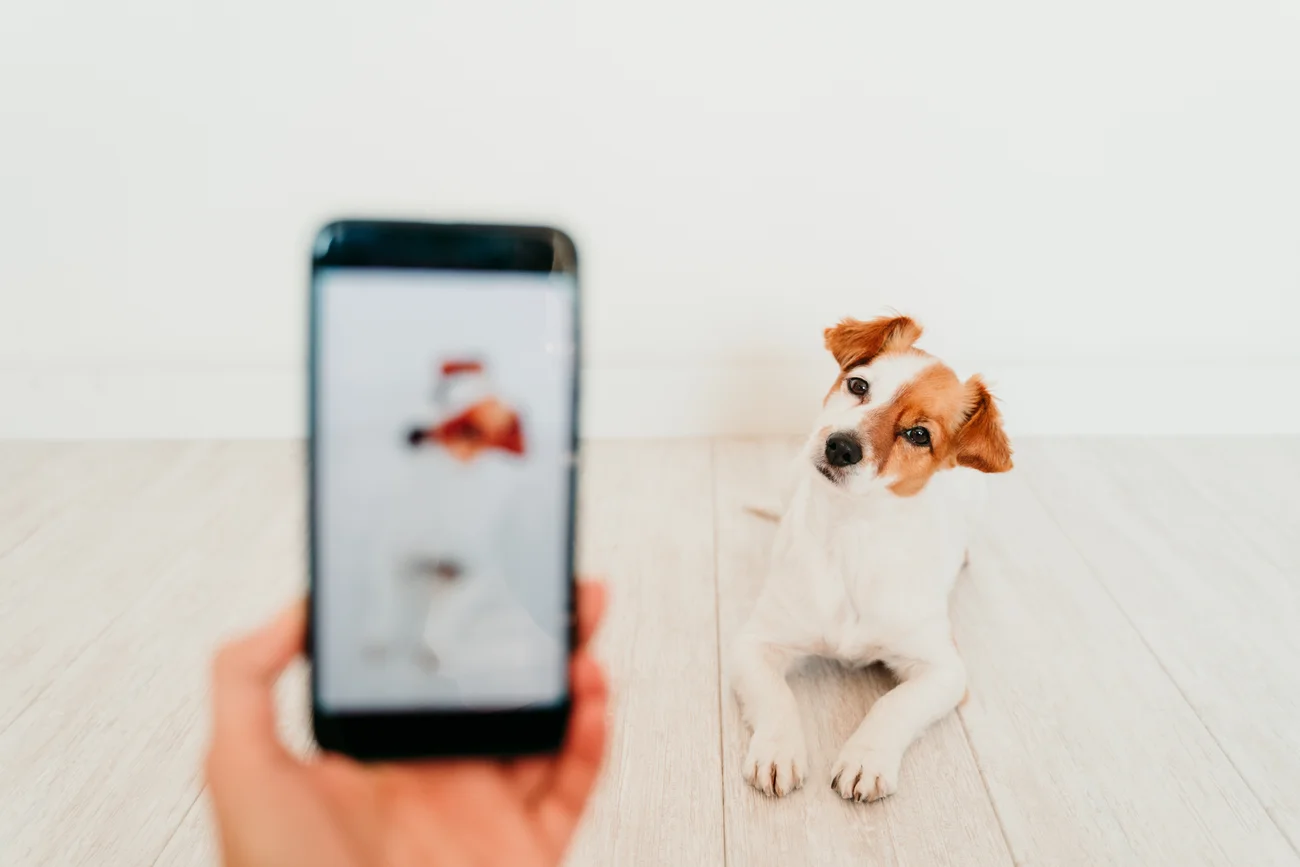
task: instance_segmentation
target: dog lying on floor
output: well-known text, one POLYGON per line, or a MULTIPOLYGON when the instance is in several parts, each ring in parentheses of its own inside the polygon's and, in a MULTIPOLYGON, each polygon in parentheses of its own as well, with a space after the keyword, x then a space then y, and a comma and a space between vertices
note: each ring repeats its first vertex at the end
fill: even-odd
POLYGON ((753 734, 742 769, 749 784, 769 795, 784 796, 804 783, 809 767, 799 711, 785 676, 795 662, 806 656, 831 657, 856 667, 882 661, 900 683, 878 699, 842 749, 829 775, 832 788, 846 799, 875 801, 895 792, 903 754, 924 729, 955 708, 966 693, 966 674, 952 637, 947 598, 966 557, 968 535, 983 495, 983 474, 1010 471, 1012 452, 993 398, 978 375, 963 383, 948 366, 914 346, 922 328, 906 316, 862 321, 848 319, 825 331, 825 344, 841 368, 811 436, 797 458, 780 514, 767 581, 753 612, 731 651, 732 685, 753 734))

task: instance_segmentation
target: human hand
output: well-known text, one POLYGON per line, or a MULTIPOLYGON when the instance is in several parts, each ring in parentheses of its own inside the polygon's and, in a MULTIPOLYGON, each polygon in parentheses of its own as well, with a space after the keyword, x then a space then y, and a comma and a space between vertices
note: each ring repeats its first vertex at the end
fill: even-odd
POLYGON ((226 867, 457 867, 464 865, 556 865, 561 859, 595 783, 605 749, 607 690, 604 674, 586 648, 606 606, 604 585, 584 582, 577 587, 578 646, 571 662, 572 710, 568 732, 559 755, 511 760, 437 760, 366 765, 341 755, 321 754, 303 760, 292 755, 277 738, 273 687, 280 674, 303 650, 307 618, 304 603, 298 602, 255 633, 225 646, 216 657, 213 678, 214 725, 205 771, 218 825, 222 862, 226 867))

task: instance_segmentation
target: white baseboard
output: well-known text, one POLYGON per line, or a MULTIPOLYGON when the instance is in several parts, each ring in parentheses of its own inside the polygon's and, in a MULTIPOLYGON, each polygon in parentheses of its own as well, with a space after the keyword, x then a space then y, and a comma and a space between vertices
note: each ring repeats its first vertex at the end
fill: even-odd
POLYGON ((303 372, 297 367, 169 366, 165 367, 112 365, 101 368, 74 366, 48 367, 31 372, 0 367, 0 438, 78 439, 181 438, 236 439, 301 437, 304 429, 305 406, 303 372))
MULTIPOLYGON (((303 436, 303 371, 296 367, 171 366, 167 367, 67 367, 29 371, 11 366, 0 368, 0 438, 283 438, 303 436)), ((1096 367, 1092 365, 986 365, 1012 434, 1155 435, 1300 434, 1300 402, 1291 397, 1300 381, 1300 362, 1096 367)), ((643 367, 593 367, 584 372, 583 433, 590 438, 801 434, 808 429, 833 374, 822 364, 777 366, 643 367)))

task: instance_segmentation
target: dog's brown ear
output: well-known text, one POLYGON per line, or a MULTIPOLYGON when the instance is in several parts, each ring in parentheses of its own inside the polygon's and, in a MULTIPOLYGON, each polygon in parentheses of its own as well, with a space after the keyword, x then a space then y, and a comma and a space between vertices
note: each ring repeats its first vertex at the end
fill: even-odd
POLYGON ((954 446, 957 464, 988 473, 1008 472, 1013 467, 1011 446, 1003 428, 1001 415, 994 398, 979 376, 973 376, 965 384, 967 410, 965 420, 954 437, 954 446))
POLYGON ((922 327, 906 316, 893 317, 881 317, 866 322, 846 317, 837 325, 824 331, 825 344, 843 371, 867 362, 886 351, 910 348, 922 334, 922 327))

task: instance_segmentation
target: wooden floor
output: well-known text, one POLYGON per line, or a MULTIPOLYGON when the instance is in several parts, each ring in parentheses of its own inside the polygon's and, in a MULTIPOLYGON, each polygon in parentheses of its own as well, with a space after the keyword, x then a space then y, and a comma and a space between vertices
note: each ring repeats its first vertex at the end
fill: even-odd
MULTIPOLYGON (((886 684, 881 677, 816 666, 795 680, 810 741, 813 779, 791 798, 770 800, 744 786, 737 766, 746 737, 726 682, 724 646, 740 626, 759 589, 772 527, 741 508, 768 498, 791 444, 771 441, 596 442, 585 452, 581 561, 613 584, 613 604, 598 647, 615 681, 615 731, 606 775, 571 856, 573 865, 1141 865, 1300 865, 1300 439, 1158 440, 1020 440, 1015 473, 996 479, 989 523, 953 596, 956 637, 972 678, 969 702, 926 734, 906 756, 898 795, 876 804, 845 804, 829 788, 829 766, 839 746, 886 684)), ((215 863, 198 762, 206 739, 206 663, 215 642, 265 616, 303 586, 301 452, 286 443, 4 443, 0 445, 0 865, 199 865, 215 863)), ((287 739, 305 744, 305 686, 301 667, 282 685, 287 739)))

